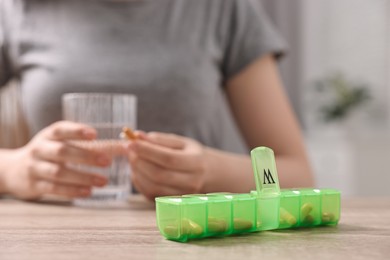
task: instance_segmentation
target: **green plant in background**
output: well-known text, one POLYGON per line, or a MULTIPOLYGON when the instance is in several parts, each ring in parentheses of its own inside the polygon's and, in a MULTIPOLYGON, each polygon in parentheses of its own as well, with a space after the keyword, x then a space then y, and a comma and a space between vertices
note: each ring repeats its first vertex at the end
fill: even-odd
POLYGON ((367 85, 360 83, 355 83, 348 80, 341 74, 337 73, 316 82, 316 89, 323 94, 327 94, 327 100, 325 104, 320 107, 320 112, 325 122, 340 121, 348 117, 351 112, 365 103, 371 98, 368 87, 367 85))

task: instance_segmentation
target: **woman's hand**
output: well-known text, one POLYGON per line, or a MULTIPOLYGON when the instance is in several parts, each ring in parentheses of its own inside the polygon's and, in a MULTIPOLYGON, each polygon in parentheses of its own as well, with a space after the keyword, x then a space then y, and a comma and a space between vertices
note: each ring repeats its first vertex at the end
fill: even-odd
POLYGON ((53 124, 39 132, 26 146, 8 153, 9 156, 4 156, 8 161, 3 173, 2 182, 5 192, 22 199, 36 199, 46 194, 54 194, 70 198, 79 197, 85 197, 90 195, 92 186, 104 186, 107 182, 107 178, 101 175, 87 172, 69 167, 69 165, 82 164, 97 167, 107 167, 111 162, 110 157, 101 152, 91 151, 72 145, 68 140, 92 140, 96 138, 97 132, 92 128, 82 124, 65 121, 61 121, 53 124))
POLYGON ((171 134, 153 132, 146 134, 142 133, 138 134, 139 138, 129 144, 129 158, 132 168, 132 181, 136 188, 149 199, 153 199, 158 196, 175 195, 197 193, 201 192, 205 181, 207 170, 207 164, 205 148, 198 142, 192 139, 171 134))

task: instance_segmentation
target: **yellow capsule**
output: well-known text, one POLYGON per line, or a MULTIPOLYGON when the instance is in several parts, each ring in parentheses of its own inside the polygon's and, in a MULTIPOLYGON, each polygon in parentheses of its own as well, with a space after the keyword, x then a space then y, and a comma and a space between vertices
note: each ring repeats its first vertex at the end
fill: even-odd
POLYGON ((309 214, 313 209, 313 205, 310 203, 304 203, 301 207, 301 214, 302 218, 304 218, 309 215, 309 214))
POLYGON ((287 224, 291 226, 295 225, 297 223, 297 219, 289 212, 285 209, 284 208, 280 208, 280 220, 281 224, 287 224))
POLYGON ((190 227, 188 219, 182 219, 181 222, 181 233, 183 234, 187 234, 187 235, 191 233, 190 227))
POLYGON ((163 230, 165 234, 169 237, 177 237, 178 235, 178 228, 175 226, 173 226, 169 225, 165 227, 164 228, 163 230))
POLYGON ((183 234, 186 234, 198 236, 202 234, 203 232, 203 230, 201 226, 195 222, 191 220, 187 219, 183 219, 181 223, 182 225, 182 230, 183 234))
POLYGON ((308 224, 310 224, 314 222, 314 217, 312 215, 308 215, 303 219, 303 223, 304 222, 308 224))
POLYGON ((238 218, 234 218, 233 223, 234 229, 237 230, 246 230, 251 229, 253 225, 251 221, 243 219, 238 218))
POLYGON ((209 217, 208 220, 208 229, 210 232, 217 233, 222 233, 226 231, 227 231, 228 226, 226 221, 222 219, 220 219, 213 217, 209 217))
POLYGON ((208 217, 208 221, 219 221, 219 219, 215 217, 208 217))
POLYGON ((256 225, 257 228, 259 228, 263 225, 262 224, 261 220, 257 220, 256 225))
POLYGON ((322 215, 322 222, 331 222, 335 221, 335 217, 333 213, 325 212, 322 215))

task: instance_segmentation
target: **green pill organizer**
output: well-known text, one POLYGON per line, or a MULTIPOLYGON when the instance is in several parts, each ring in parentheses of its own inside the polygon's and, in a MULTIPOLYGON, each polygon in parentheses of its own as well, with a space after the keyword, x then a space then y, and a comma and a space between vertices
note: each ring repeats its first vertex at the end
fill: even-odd
POLYGON ((258 231, 326 225, 337 225, 340 218, 340 192, 333 189, 290 189, 280 190, 274 155, 271 149, 264 147, 259 147, 251 150, 251 157, 256 183, 256 190, 246 194, 222 193, 194 194, 179 196, 157 197, 156 203, 157 224, 162 235, 168 239, 183 242, 193 239, 199 239, 208 237, 225 236, 258 231))

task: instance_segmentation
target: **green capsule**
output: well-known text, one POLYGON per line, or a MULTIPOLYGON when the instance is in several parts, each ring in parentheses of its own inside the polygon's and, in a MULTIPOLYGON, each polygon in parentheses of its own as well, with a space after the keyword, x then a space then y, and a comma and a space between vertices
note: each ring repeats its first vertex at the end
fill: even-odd
POLYGON ((304 203, 301 207, 301 214, 302 218, 304 218, 309 215, 309 214, 313 209, 313 205, 310 203, 304 203))
POLYGON ((235 230, 247 230, 251 229, 253 225, 251 221, 243 219, 238 218, 234 218, 233 225, 235 230))
POLYGON ((208 220, 208 229, 210 232, 217 233, 222 233, 227 231, 228 227, 227 223, 225 220, 216 218, 214 217, 209 217, 208 220))
POLYGON ((333 222, 335 221, 335 217, 333 213, 324 212, 322 215, 322 222, 333 222))
POLYGON ((284 208, 280 208, 280 223, 283 224, 287 224, 291 226, 295 225, 297 223, 297 219, 289 212, 285 209, 284 208))

